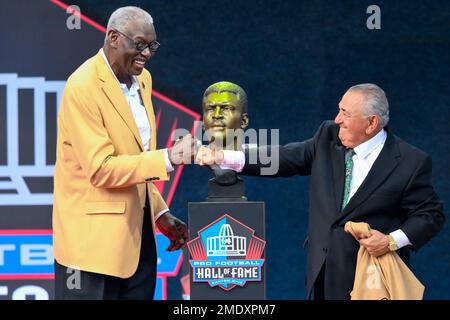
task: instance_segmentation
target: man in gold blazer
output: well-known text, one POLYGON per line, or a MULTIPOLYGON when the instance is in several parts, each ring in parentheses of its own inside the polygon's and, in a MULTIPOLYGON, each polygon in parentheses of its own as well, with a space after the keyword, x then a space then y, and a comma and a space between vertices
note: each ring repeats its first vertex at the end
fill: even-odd
POLYGON ((124 7, 116 10, 109 19, 104 46, 96 55, 85 62, 69 77, 64 92, 58 118, 57 159, 55 166, 53 220, 55 268, 55 298, 60 299, 152 299, 156 280, 156 266, 155 223, 171 242, 168 250, 176 250, 182 247, 187 239, 187 228, 185 224, 170 214, 164 201, 152 182, 160 180, 168 180, 168 173, 173 169, 172 165, 187 162, 193 155, 193 139, 189 136, 177 141, 171 149, 156 150, 156 134, 155 119, 151 99, 152 80, 149 72, 144 69, 145 62, 153 56, 160 45, 157 41, 152 17, 142 9, 135 7, 124 7))

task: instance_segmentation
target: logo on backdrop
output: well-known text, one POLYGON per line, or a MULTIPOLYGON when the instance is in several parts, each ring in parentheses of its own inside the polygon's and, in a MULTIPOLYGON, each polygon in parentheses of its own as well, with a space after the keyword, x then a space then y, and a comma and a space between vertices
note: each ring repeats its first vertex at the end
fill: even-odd
POLYGON ((52 252, 52 237, 51 230, 0 230, 0 279, 53 279, 53 266, 54 260, 52 252))
POLYGON ((266 242, 254 235, 255 231, 236 219, 227 214, 225 214, 198 232, 198 237, 190 241, 187 245, 192 258, 190 264, 192 268, 193 282, 206 282, 212 287, 218 286, 227 291, 231 290, 238 285, 242 287, 249 281, 261 281, 261 275, 262 269, 265 259, 262 258, 266 242))
MULTIPOLYGON (((49 165, 47 159, 47 116, 46 118, 48 93, 53 93, 56 97, 56 101, 60 101, 64 87, 66 81, 49 81, 42 77, 20 77, 16 74, 6 74, 0 74, 0 86, 6 86, 6 155, 7 153, 6 165, 0 165, 0 205, 52 205, 52 193, 32 193, 25 178, 44 177, 53 177, 54 165, 49 165), (34 103, 28 111, 29 116, 34 115, 33 130, 33 134, 29 136, 34 138, 34 164, 19 164, 19 101, 21 97, 22 89, 32 90, 34 103)), ((58 103, 55 103, 55 108, 58 108, 58 103)))

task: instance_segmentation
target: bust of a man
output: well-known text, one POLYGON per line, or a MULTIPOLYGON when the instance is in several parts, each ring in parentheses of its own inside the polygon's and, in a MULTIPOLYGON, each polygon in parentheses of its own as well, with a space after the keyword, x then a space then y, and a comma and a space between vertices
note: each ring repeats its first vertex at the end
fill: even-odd
MULTIPOLYGON (((241 87, 231 82, 221 81, 211 85, 205 90, 202 103, 205 134, 209 141, 209 147, 213 149, 241 150, 244 134, 244 129, 248 126, 249 118, 247 111, 248 104, 247 99, 247 95, 241 87)), ((226 169, 222 169, 217 165, 210 166, 214 172, 213 184, 210 183, 210 195, 226 192, 229 196, 234 197, 239 194, 244 197, 244 190, 243 181, 239 179, 234 171, 226 169), (234 188, 220 188, 225 186, 229 187, 234 186, 234 188)))

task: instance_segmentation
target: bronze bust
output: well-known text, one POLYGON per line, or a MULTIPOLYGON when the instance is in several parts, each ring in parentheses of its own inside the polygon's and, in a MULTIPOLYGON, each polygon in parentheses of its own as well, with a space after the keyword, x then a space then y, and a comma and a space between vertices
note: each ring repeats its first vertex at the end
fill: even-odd
MULTIPOLYGON (((213 84, 206 89, 203 95, 202 107, 203 109, 203 120, 206 137, 209 139, 209 147, 216 150, 242 150, 242 146, 244 133, 244 129, 248 126, 249 118, 247 111, 248 106, 247 95, 241 87, 231 82, 222 81, 213 84)), ((234 170, 226 169, 222 169, 217 165, 210 166, 214 173, 214 178, 209 181, 209 198, 219 197, 220 198, 241 198, 245 197, 244 186, 243 180, 239 178, 234 170)))

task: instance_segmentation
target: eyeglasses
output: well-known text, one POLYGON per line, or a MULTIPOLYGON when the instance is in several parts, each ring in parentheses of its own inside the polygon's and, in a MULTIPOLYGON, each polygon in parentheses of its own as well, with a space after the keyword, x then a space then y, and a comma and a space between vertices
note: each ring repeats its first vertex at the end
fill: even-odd
POLYGON ((158 49, 160 47, 160 43, 155 40, 150 43, 143 42, 141 41, 137 41, 133 39, 127 35, 117 30, 113 30, 115 31, 126 38, 134 44, 136 50, 140 52, 142 52, 146 49, 148 48, 150 51, 150 52, 154 54, 158 49))

